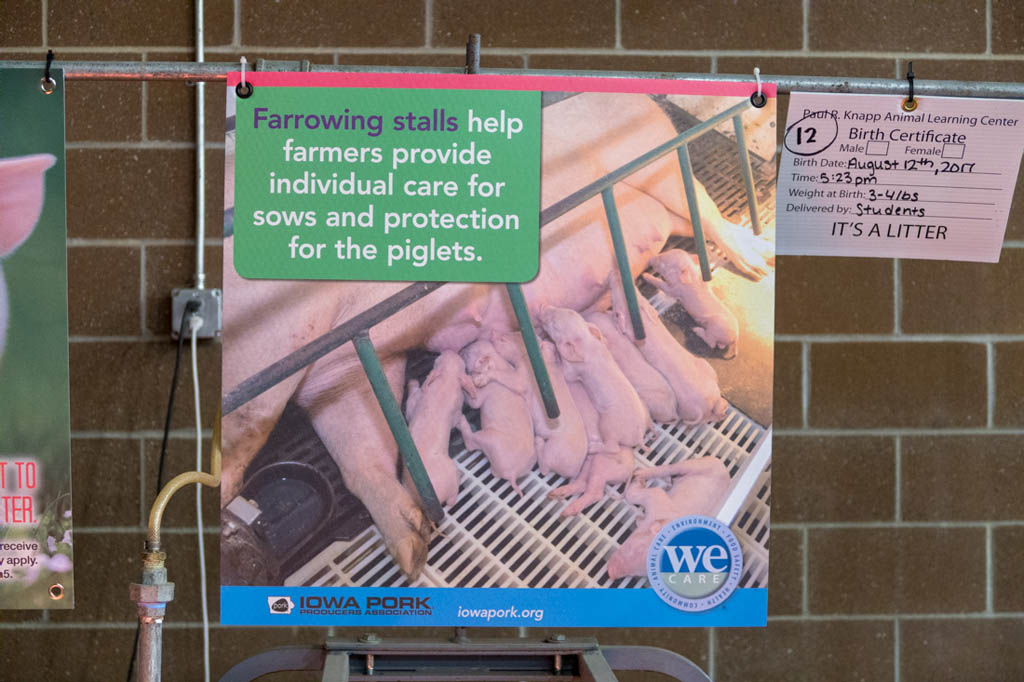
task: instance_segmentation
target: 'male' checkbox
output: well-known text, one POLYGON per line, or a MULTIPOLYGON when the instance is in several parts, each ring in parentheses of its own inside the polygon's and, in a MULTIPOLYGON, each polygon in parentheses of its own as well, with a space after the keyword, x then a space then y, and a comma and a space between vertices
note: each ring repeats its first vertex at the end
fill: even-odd
POLYGON ((962 159, 964 156, 965 144, 960 144, 944 143, 942 151, 941 158, 954 159, 962 159))
POLYGON ((889 141, 867 141, 866 155, 871 155, 884 156, 888 154, 889 148, 889 141))

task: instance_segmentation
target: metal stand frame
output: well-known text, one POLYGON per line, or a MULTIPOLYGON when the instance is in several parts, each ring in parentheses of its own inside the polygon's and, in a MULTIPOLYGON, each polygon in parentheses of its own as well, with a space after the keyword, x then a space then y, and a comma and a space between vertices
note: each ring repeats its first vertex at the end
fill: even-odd
POLYGON ((616 682, 614 670, 659 672, 682 682, 711 682, 710 678, 694 663, 680 655, 660 648, 641 646, 620 646, 602 647, 592 638, 570 639, 557 635, 542 641, 523 639, 489 639, 472 641, 459 629, 455 637, 447 641, 385 640, 372 633, 355 640, 330 639, 321 647, 283 647, 266 651, 246 659, 235 665, 221 678, 221 682, 247 682, 275 672, 290 671, 322 671, 322 682, 346 682, 358 680, 395 681, 402 680, 460 682, 520 681, 525 682, 616 682))

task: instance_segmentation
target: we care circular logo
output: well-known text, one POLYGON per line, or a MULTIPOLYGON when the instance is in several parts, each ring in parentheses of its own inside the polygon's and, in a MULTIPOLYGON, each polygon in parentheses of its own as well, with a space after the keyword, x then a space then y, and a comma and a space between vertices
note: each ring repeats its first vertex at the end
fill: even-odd
POLYGON ((665 525, 655 538, 650 547, 647 560, 647 573, 651 586, 662 600, 677 609, 689 612, 706 611, 724 602, 737 587, 742 571, 742 554, 738 540, 726 525, 714 518, 696 515, 679 518, 665 525))

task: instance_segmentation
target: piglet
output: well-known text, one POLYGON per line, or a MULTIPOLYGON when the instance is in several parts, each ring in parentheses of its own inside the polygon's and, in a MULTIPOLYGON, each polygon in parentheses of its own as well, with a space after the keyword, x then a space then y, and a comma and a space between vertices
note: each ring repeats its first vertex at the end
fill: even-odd
POLYGON ((738 325, 736 317, 716 296, 708 283, 703 281, 695 257, 680 249, 670 249, 650 259, 650 264, 660 278, 644 273, 644 279, 671 297, 676 299, 697 324, 692 330, 712 349, 724 349, 724 357, 731 358, 737 355, 738 325))
POLYGON ((718 458, 707 456, 637 471, 625 494, 625 499, 632 504, 642 507, 635 530, 608 560, 607 571, 611 579, 646 575, 646 560, 651 543, 665 524, 681 517, 693 515, 714 516, 725 499, 731 480, 725 465, 718 458), (653 478, 673 478, 671 488, 667 491, 659 487, 645 487, 645 482, 653 478))
MULTIPOLYGON (((604 496, 606 485, 615 485, 628 481, 636 464, 632 449, 620 448, 616 453, 597 452, 588 454, 578 475, 573 481, 550 492, 549 498, 563 498, 578 494, 582 494, 562 510, 561 515, 566 516, 576 515, 592 504, 601 500, 604 496)), ((591 442, 600 443, 599 415, 582 384, 577 381, 568 382, 568 388, 580 413, 591 442)))
POLYGON ((515 368, 498 354, 491 342, 485 339, 476 341, 463 349, 462 355, 474 386, 474 391, 467 391, 467 404, 481 410, 481 430, 474 432, 465 416, 461 416, 457 425, 468 450, 480 449, 487 457, 495 476, 509 481, 517 493, 521 495, 517 480, 531 470, 537 459, 534 447, 534 433, 529 407, 521 392, 509 388, 499 377, 507 378, 515 375, 515 368))
POLYGON ((647 428, 651 423, 650 413, 616 362, 605 343, 601 331, 595 326, 586 322, 580 314, 573 310, 545 305, 540 308, 540 319, 545 331, 554 342, 561 357, 566 380, 580 380, 599 416, 600 445, 590 450, 616 454, 622 449, 641 445, 647 428))
POLYGON ((592 312, 585 315, 585 320, 598 328, 603 335, 605 342, 615 361, 650 412, 655 421, 663 423, 674 423, 679 419, 675 395, 664 376, 651 366, 630 338, 621 332, 615 320, 615 314, 610 312, 592 312))
MULTIPOLYGON (((410 431, 438 499, 443 504, 454 505, 457 500, 459 485, 458 469, 449 455, 450 434, 462 417, 463 391, 475 392, 475 387, 466 375, 464 362, 456 352, 444 351, 436 359, 433 368, 421 386, 415 380, 409 381, 406 414, 410 431)), ((415 498, 419 497, 406 469, 403 474, 403 482, 415 498)))
MULTIPOLYGON (((525 395, 530 406, 535 435, 535 444, 539 469, 544 476, 552 471, 566 478, 573 478, 579 473, 588 449, 587 435, 582 418, 574 402, 562 370, 554 345, 548 341, 540 342, 541 352, 559 408, 559 417, 555 419, 548 418, 538 389, 532 375, 522 342, 512 335, 493 333, 491 339, 496 351, 515 368, 515 376, 505 380, 507 386, 525 395)), ((502 382, 502 375, 492 372, 490 376, 502 382)))
POLYGON ((696 357, 680 344, 666 327, 653 307, 644 297, 638 297, 638 302, 643 318, 646 337, 637 347, 650 364, 664 376, 675 395, 680 418, 688 425, 724 419, 729 404, 721 395, 716 373, 705 359, 696 357))

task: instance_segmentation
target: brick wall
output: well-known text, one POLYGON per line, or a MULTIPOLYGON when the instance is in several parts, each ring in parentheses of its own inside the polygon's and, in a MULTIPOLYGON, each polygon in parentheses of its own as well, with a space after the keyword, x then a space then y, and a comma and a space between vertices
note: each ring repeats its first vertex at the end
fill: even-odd
MULTIPOLYGON (((823 258, 781 258, 778 265, 775 484, 769 627, 762 630, 600 632, 600 641, 654 644, 680 650, 723 680, 1024 679, 1024 510, 1020 509, 1024 453, 1024 192, 1019 192, 999 265, 823 258)), ((144 520, 152 496, 162 417, 175 349, 167 338, 170 288, 190 284, 193 268, 194 88, 181 83, 72 83, 67 86, 68 198, 72 413, 78 608, 70 612, 0 612, 0 678, 35 680, 114 680, 123 678, 135 627, 126 585, 137 576, 144 520)), ((484 34, 483 67, 749 73, 756 64, 765 73, 897 77, 911 58, 921 79, 1023 80, 1024 7, 1012 0, 869 1, 755 0, 664 3, 642 0, 491 2, 476 0, 298 1, 206 0, 207 60, 310 59, 317 63, 460 66, 467 33, 484 34)), ((0 4, 0 59, 41 59, 48 46, 63 60, 192 60, 192 3, 72 2, 68 0, 3 0, 0 4)), ((170 607, 164 660, 166 680, 198 679, 201 673, 192 501, 182 494, 171 505, 166 521, 170 568, 180 596, 170 607)), ((207 86, 209 282, 219 284, 223 88, 207 86)), ((270 646, 320 640, 323 630, 231 630, 214 626, 214 675, 249 654, 270 646)), ((191 396, 181 390, 169 467, 190 469, 191 396)), ((213 415, 219 390, 219 347, 202 346, 204 414, 213 415)), ((218 612, 216 530, 208 529, 212 610, 218 612)), ((207 494, 207 519, 215 519, 215 495, 207 494)))

